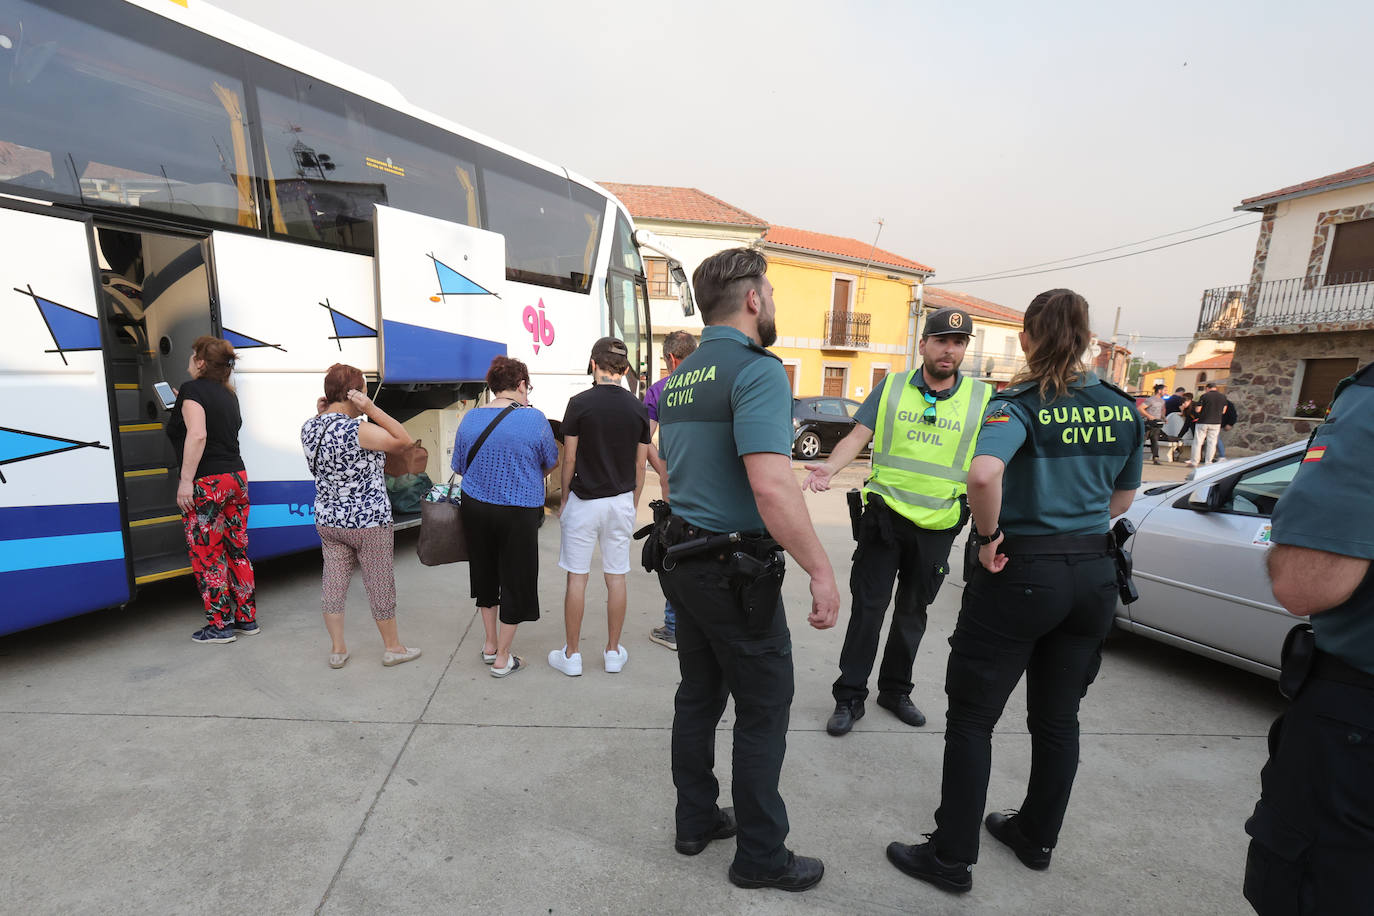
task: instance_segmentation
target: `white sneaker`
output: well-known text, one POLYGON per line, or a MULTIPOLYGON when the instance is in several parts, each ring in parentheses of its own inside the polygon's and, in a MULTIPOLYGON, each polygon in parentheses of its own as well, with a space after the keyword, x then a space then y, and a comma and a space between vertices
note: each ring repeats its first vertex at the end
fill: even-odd
POLYGON ((621 671, 628 660, 628 651, 622 646, 618 646, 618 651, 614 652, 604 652, 605 666, 605 670, 609 673, 618 673, 621 671))
POLYGON ((580 676, 582 672, 582 658, 580 652, 574 654, 570 657, 566 655, 566 645, 561 649, 553 650, 549 653, 548 662, 553 668, 570 677, 580 676))

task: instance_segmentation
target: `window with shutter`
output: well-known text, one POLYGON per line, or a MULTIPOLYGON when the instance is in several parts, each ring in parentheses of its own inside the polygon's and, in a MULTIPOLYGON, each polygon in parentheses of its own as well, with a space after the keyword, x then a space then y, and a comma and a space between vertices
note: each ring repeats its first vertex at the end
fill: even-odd
POLYGON ((1323 411, 1330 405, 1336 385, 1343 379, 1351 375, 1357 370, 1359 363, 1358 357, 1345 358, 1308 359, 1304 361, 1303 378, 1298 397, 1298 407, 1308 404, 1314 405, 1316 410, 1323 411))
POLYGON ((1330 257, 1327 263, 1325 285, 1334 285, 1374 281, 1374 218, 1345 222, 1334 226, 1330 257))

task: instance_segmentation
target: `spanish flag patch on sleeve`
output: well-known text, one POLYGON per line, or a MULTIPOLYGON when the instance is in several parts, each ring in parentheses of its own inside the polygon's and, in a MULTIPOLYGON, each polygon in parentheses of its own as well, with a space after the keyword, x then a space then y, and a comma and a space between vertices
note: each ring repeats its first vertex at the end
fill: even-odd
POLYGON ((1326 450, 1326 446, 1316 446, 1308 449, 1303 459, 1303 463, 1314 462, 1322 461, 1326 450))
POLYGON ((996 414, 990 415, 983 420, 983 425, 986 425, 1009 422, 1010 418, 1007 414, 1000 413, 996 414))

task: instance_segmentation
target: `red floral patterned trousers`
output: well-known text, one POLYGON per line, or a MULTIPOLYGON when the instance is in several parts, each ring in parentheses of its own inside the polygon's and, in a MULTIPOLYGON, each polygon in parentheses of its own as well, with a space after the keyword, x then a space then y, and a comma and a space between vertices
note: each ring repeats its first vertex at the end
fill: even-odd
POLYGON ((249 508, 246 474, 240 471, 195 478, 193 489, 193 511, 184 516, 185 533, 193 572, 204 603, 208 624, 220 629, 255 619, 255 588, 253 568, 246 552, 249 508))

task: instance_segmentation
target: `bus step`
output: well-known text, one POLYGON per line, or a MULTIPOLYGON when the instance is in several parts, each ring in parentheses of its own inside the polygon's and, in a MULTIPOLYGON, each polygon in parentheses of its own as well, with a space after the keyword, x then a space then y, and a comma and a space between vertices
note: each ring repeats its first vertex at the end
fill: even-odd
POLYGON ((175 498, 178 479, 176 473, 165 467, 127 470, 123 472, 127 507, 131 517, 139 518, 176 512, 175 498), (169 512, 159 511, 170 508, 169 512))
POLYGON ((136 559, 134 563, 135 584, 140 585, 164 579, 192 574, 188 555, 184 546, 180 551, 168 553, 136 559))
POLYGON ((162 423, 157 421, 139 421, 132 423, 120 423, 119 427, 124 467, 155 466, 167 466, 170 462, 172 448, 162 423))
POLYGON ((150 524, 130 523, 130 537, 132 554, 136 560, 179 552, 185 557, 186 543, 183 523, 180 515, 159 517, 150 524))
POLYGON ((117 356, 111 359, 110 368, 110 381, 116 385, 141 384, 141 375, 140 362, 136 359, 127 359, 117 356))
POLYGON ((160 406, 151 395, 146 395, 135 385, 128 388, 117 386, 115 391, 116 411, 120 426, 159 421, 160 417, 160 406))

